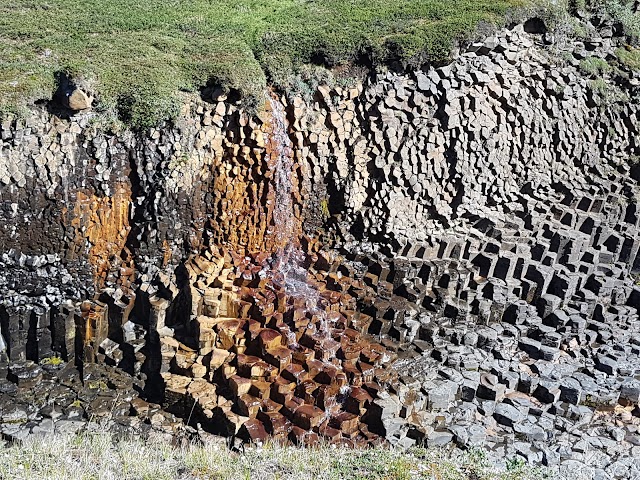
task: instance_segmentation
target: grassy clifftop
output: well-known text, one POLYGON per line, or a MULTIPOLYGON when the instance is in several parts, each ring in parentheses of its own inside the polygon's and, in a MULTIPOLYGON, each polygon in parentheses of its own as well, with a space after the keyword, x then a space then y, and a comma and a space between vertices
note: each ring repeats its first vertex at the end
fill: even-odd
POLYGON ((99 108, 115 110, 132 125, 144 126, 171 115, 176 110, 175 92, 195 90, 209 82, 218 82, 251 94, 265 87, 267 75, 275 78, 303 63, 341 64, 364 54, 375 63, 395 58, 408 58, 422 51, 434 62, 446 58, 454 39, 474 31, 478 22, 498 22, 509 9, 524 4, 524 0, 152 0, 14 0, 0 3, 0 112, 15 111, 36 100, 50 98, 56 87, 56 74, 64 73, 89 85, 99 96, 99 108))

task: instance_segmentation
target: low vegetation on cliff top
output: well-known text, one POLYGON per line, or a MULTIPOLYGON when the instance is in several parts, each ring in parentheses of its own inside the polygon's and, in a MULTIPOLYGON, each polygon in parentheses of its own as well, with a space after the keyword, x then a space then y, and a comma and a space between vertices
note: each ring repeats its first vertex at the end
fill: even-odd
POLYGON ((231 452, 223 445, 215 443, 204 446, 189 445, 178 448, 163 440, 120 440, 114 443, 112 438, 107 432, 74 436, 40 437, 0 448, 0 478, 16 480, 175 480, 236 480, 240 479, 261 480, 291 479, 302 480, 433 480, 539 480, 552 478, 545 469, 531 467, 516 458, 508 459, 501 468, 491 464, 482 450, 473 450, 455 457, 443 450, 416 448, 405 452, 383 448, 356 450, 326 445, 308 449, 270 444, 260 447, 249 447, 241 454, 231 452))
POLYGON ((358 60, 375 64, 418 57, 439 63, 448 57, 454 40, 471 35, 480 23, 500 23, 510 11, 535 5, 547 10, 586 9, 607 3, 615 4, 630 25, 640 23, 629 7, 630 0, 513 0, 144 0, 13 0, 0 3, 0 113, 15 113, 41 99, 50 99, 62 78, 68 77, 97 94, 96 109, 116 114, 130 126, 145 127, 175 115, 178 110, 180 91, 193 92, 206 85, 218 84, 237 89, 248 98, 263 90, 268 80, 277 85, 301 64, 337 66, 358 60))
POLYGON ((175 108, 174 96, 179 90, 193 91, 210 82, 218 82, 252 94, 266 85, 265 73, 274 75, 301 63, 339 64, 364 54, 374 61, 411 57, 421 51, 434 60, 441 60, 448 55, 453 39, 474 30, 479 21, 496 22, 512 7, 521 4, 521 0, 153 0, 13 0, 0 3, 0 111, 15 110, 27 102, 50 98, 56 87, 56 75, 61 73, 83 81, 99 93, 102 107, 120 109, 130 123, 142 125, 170 115, 175 108))

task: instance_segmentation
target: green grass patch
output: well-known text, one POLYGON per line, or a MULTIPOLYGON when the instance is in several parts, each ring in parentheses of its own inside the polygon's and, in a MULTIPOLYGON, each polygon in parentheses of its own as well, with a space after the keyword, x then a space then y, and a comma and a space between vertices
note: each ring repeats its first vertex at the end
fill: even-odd
POLYGON ((510 9, 523 4, 525 0, 151 0, 143 2, 135 0, 14 0, 0 4, 0 112, 13 112, 40 99, 49 99, 57 86, 55 75, 61 71, 97 95, 97 109, 115 112, 130 126, 145 127, 176 115, 180 101, 178 91, 194 92, 211 82, 239 90, 245 96, 255 95, 267 84, 267 77, 277 77, 303 64, 313 63, 334 66, 353 61, 364 56, 375 63, 421 56, 437 62, 447 59, 454 40, 473 32, 480 22, 499 22, 510 9))
POLYGON ((593 76, 601 76, 612 71, 612 67, 604 59, 597 57, 590 56, 584 59, 580 62, 580 68, 586 73, 593 76))
POLYGON ((631 47, 627 48, 620 48, 615 51, 616 55, 619 61, 626 66, 632 70, 640 71, 640 49, 631 47))

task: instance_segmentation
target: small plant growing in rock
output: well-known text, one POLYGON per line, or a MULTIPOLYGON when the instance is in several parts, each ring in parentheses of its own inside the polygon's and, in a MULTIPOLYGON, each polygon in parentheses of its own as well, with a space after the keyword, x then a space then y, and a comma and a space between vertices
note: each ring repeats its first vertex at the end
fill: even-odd
POLYGON ((603 58, 595 57, 591 56, 586 58, 580 62, 580 68, 585 72, 590 75, 595 76, 601 76, 608 73, 612 72, 612 68, 603 58))
POLYGON ((102 380, 97 380, 93 381, 88 382, 88 388, 94 390, 107 390, 107 384, 102 380))
POLYGON ((515 457, 507 459, 506 464, 506 468, 508 472, 513 472, 521 470, 524 467, 525 463, 523 459, 519 457, 515 457))
POLYGON ((632 43, 636 43, 640 42, 640 13, 633 11, 633 2, 626 2, 622 0, 610 0, 603 3, 608 14, 622 25, 624 33, 632 43))
POLYGON ((51 357, 47 357, 42 359, 40 363, 43 365, 55 366, 59 366, 64 363, 63 359, 57 356, 53 356, 51 357))
POLYGON ((608 88, 607 84, 605 80, 601 78, 597 78, 599 79, 592 80, 589 85, 594 92, 602 96, 606 96, 608 89, 608 88))
POLYGON ((615 53, 619 61, 630 69, 633 70, 640 70, 640 49, 629 46, 626 48, 618 48, 615 53))
POLYGON ((570 26, 568 26, 571 30, 572 36, 576 38, 581 40, 585 40, 589 38, 591 33, 585 25, 578 19, 572 16, 568 21, 570 26))
POLYGON ((329 203, 328 198, 323 198, 320 202, 320 208, 322 215, 325 220, 329 218, 330 216, 329 203))

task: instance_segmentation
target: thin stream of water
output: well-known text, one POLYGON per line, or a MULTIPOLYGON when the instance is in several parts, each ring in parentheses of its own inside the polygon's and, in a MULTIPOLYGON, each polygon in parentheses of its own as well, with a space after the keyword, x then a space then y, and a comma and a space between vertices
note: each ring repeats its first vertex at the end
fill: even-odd
MULTIPOLYGON (((302 265, 306 256, 299 247, 297 221, 294 212, 292 196, 293 151, 292 144, 287 131, 288 127, 284 106, 275 95, 268 95, 271 111, 272 124, 271 139, 271 156, 269 164, 273 173, 275 192, 275 202, 273 214, 275 240, 278 247, 271 264, 271 268, 266 274, 270 276, 274 284, 283 289, 287 297, 304 300, 307 316, 316 316, 320 321, 317 327, 310 321, 307 329, 308 333, 322 332, 329 337, 330 327, 320 293, 309 281, 307 272, 302 265)), ((293 337, 292 344, 297 345, 293 337)))

